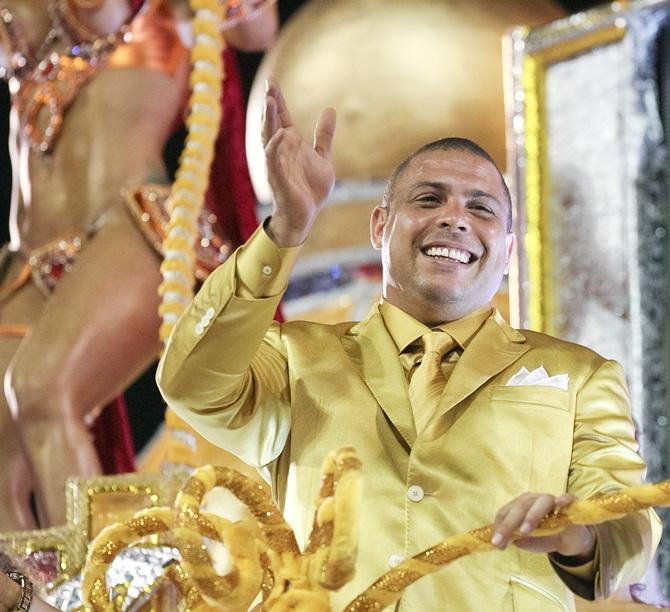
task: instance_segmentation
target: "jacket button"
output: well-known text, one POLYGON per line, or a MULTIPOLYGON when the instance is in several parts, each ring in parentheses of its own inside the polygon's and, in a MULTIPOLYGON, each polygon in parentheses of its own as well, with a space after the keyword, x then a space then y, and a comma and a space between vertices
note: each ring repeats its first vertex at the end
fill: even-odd
POLYGON ((270 276, 271 275, 273 271, 271 266, 269 265, 264 265, 261 270, 263 275, 268 276, 270 276))
POLYGON ((201 321, 195 325, 195 331, 197 335, 202 335, 204 332, 204 327, 201 321))
POLYGON ((390 568, 394 568, 401 564, 404 560, 404 556, 400 554, 396 553, 393 554, 388 557, 388 565, 390 568))
POLYGON ((407 490, 407 495, 408 499, 414 502, 420 502, 424 497, 424 491, 421 486, 415 485, 411 485, 407 490))

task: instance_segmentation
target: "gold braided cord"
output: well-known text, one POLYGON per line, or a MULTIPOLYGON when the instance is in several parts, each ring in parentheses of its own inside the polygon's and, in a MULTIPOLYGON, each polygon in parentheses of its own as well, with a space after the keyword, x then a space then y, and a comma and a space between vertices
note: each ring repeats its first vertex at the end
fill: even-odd
POLYGON ((198 238, 197 219, 203 208, 205 194, 209 181, 210 168, 221 119, 221 107, 220 103, 224 73, 222 54, 225 44, 220 32, 226 10, 220 0, 190 0, 190 6, 194 14, 193 29, 195 43, 191 51, 192 70, 190 80, 192 91, 188 106, 189 110, 187 121, 188 133, 176 175, 167 203, 167 208, 170 216, 162 246, 164 258, 161 268, 163 279, 158 291, 163 299, 158 311, 161 317, 160 338, 165 342, 178 318, 184 311, 193 294, 195 278, 195 244, 198 238))
POLYGON ((109 612, 116 609, 116 603, 110 600, 110 594, 106 582, 107 569, 118 553, 129 546, 144 542, 151 536, 162 534, 168 536, 163 540, 175 546, 181 554, 181 561, 171 566, 163 576, 175 583, 187 609, 195 611, 216 610, 235 611, 245 609, 260 588, 261 570, 258 561, 253 557, 258 555, 252 529, 246 522, 232 523, 216 515, 205 513, 201 514, 197 525, 185 526, 173 509, 161 507, 142 511, 124 523, 113 525, 102 531, 90 547, 83 575, 82 591, 91 609, 95 612, 109 612), (234 563, 234 569, 227 575, 219 576, 214 571, 202 536, 224 543, 234 563))
MULTIPOLYGON (((364 612, 381 610, 399 600, 406 588, 424 576, 438 571, 448 564, 471 553, 495 550, 491 542, 493 524, 462 534, 456 535, 406 560, 379 578, 365 591, 344 608, 344 612, 364 612)), ((629 514, 654 506, 670 506, 670 479, 662 482, 623 489, 611 494, 599 495, 583 501, 578 501, 547 516, 530 536, 546 536, 558 533, 571 525, 594 525, 617 519, 629 514)), ((513 539, 528 536, 516 534, 513 539)))
POLYGON ((362 495, 360 473, 361 463, 353 448, 345 447, 329 455, 324 462, 322 473, 322 482, 316 502, 312 530, 305 552, 312 556, 310 581, 330 590, 337 590, 354 577, 357 545, 357 530, 351 527, 357 523, 359 512, 359 506, 362 495))
MULTIPOLYGON (((116 609, 106 584, 107 570, 116 556, 127 547, 142 543, 159 534, 179 551, 181 560, 168 568, 162 577, 175 583, 185 609, 191 611, 222 610, 226 612, 235 612, 247 609, 260 589, 264 571, 260 560, 261 553, 254 526, 247 521, 233 523, 216 515, 199 511, 205 493, 216 485, 213 467, 207 466, 196 471, 185 483, 172 508, 162 507, 143 510, 127 521, 109 526, 102 531, 91 544, 83 572, 82 589, 85 600, 94 612, 110 612, 116 609), (233 570, 222 577, 215 572, 204 541, 205 537, 224 544, 233 562, 233 570)), ((244 476, 226 468, 218 468, 236 488, 271 504, 268 494, 254 482, 244 476)))

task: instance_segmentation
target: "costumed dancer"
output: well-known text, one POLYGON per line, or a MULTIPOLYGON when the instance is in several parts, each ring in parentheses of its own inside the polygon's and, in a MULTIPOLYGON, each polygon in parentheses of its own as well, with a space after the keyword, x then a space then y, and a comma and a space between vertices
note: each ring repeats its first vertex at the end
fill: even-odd
MULTIPOLYGON (((0 406, 0 456, 5 467, 0 478, 0 493, 7 502, 0 516, 0 531, 35 527, 28 501, 32 482, 40 523, 43 527, 65 522, 64 484, 67 476, 93 476, 102 469, 87 426, 97 410, 119 395, 158 354, 160 258, 122 197, 122 191, 146 184, 168 184, 162 157, 163 145, 180 117, 188 88, 188 43, 180 38, 180 23, 188 24, 189 14, 186 2, 153 0, 129 6, 127 0, 7 0, 0 3, 2 60, 12 96, 10 149, 13 163, 11 242, 3 252, 0 300, 0 366, 5 374, 6 397, 0 406)), ((269 5, 251 22, 243 22, 225 32, 228 43, 247 50, 262 49, 273 39, 277 23, 276 9, 269 5)), ((224 240, 218 253, 231 246, 224 240)), ((152 221, 147 215, 139 223, 152 221)), ((114 439, 117 431, 106 431, 114 439)))

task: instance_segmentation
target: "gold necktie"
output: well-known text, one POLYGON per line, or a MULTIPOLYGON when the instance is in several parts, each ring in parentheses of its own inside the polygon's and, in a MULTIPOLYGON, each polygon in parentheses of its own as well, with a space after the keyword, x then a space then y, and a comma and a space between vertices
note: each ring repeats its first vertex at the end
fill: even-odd
POLYGON ((430 421, 436 412, 446 383, 442 370, 442 359, 444 355, 455 348, 456 343, 450 335, 440 330, 434 330, 424 334, 421 338, 424 350, 424 354, 421 362, 412 376, 409 386, 409 397, 413 409, 417 432, 420 433, 430 421))

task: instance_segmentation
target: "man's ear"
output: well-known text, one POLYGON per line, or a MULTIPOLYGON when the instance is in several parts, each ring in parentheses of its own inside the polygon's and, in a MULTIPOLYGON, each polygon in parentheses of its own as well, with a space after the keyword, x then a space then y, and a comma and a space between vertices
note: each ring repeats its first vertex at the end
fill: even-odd
POLYGON ((377 250, 381 250, 383 233, 389 215, 388 207, 379 205, 381 206, 376 206, 372 213, 370 221, 370 235, 372 246, 377 250))
POLYGON ((504 271, 504 274, 508 274, 509 270, 509 264, 512 252, 516 241, 515 235, 512 231, 506 235, 506 259, 504 271))

